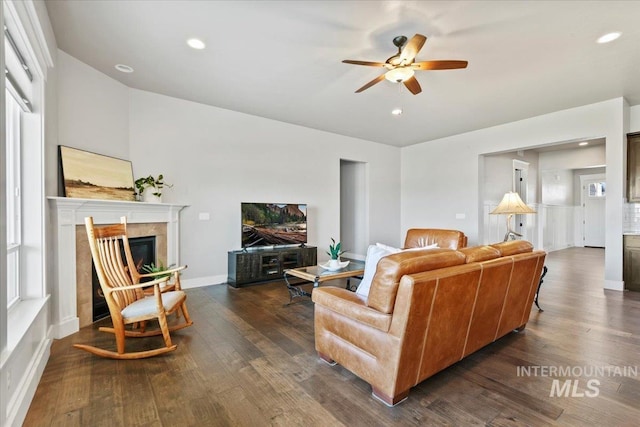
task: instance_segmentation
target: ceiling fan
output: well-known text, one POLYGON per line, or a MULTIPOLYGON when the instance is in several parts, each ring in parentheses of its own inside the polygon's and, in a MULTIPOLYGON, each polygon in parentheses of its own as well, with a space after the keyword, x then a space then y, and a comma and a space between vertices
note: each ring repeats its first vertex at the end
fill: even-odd
POLYGON ((415 95, 419 94, 422 90, 419 83, 414 75, 416 70, 441 70, 467 68, 468 61, 456 60, 438 60, 415 62, 415 58, 417 54, 423 46, 427 39, 424 35, 416 34, 407 42, 407 37, 403 36, 398 36, 393 39, 393 43, 398 49, 398 53, 390 57, 384 62, 376 62, 353 60, 343 60, 342 63, 386 68, 388 71, 374 79, 354 92, 359 93, 367 89, 385 79, 394 82, 402 82, 409 91, 415 95))

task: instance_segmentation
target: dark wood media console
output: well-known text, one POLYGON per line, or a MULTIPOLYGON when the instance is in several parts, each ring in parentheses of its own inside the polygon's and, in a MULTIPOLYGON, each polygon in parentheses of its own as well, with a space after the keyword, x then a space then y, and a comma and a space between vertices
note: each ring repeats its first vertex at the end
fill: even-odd
POLYGON ((241 250, 233 251, 228 251, 228 285, 238 288, 244 285, 257 284, 270 281, 283 279, 284 270, 295 268, 309 266, 317 264, 317 247, 306 246, 304 247, 292 247, 257 249, 245 251, 241 250))

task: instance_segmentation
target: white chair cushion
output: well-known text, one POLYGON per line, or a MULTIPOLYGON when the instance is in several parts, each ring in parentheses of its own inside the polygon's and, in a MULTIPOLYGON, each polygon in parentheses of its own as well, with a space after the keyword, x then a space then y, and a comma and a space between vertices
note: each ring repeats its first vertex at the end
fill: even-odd
MULTIPOLYGON (((121 313, 125 319, 139 317, 157 313, 156 300, 155 296, 152 295, 138 300, 124 308, 121 313)), ((175 306, 186 294, 182 291, 172 291, 161 294, 162 301, 165 311, 172 310, 175 306)))

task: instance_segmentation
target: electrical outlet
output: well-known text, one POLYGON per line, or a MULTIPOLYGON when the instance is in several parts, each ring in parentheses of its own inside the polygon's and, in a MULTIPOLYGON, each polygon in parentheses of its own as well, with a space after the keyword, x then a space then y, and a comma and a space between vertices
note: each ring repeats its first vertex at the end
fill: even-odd
POLYGON ((457 213, 455 216, 456 219, 464 219, 466 218, 466 214, 462 213, 457 213))
POLYGON ((207 212, 203 212, 199 213, 199 220, 203 221, 207 221, 210 220, 210 214, 207 212))

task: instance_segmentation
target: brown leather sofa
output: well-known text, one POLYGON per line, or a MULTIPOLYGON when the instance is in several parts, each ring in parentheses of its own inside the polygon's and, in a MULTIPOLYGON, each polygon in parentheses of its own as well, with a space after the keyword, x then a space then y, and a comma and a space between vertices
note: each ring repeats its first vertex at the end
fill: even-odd
POLYGON ((458 249, 463 248, 467 246, 467 238, 463 232, 456 230, 425 228, 415 228, 407 230, 404 246, 404 248, 414 248, 426 246, 437 243, 439 248, 458 249))
POLYGON ((314 289, 312 298, 315 303, 315 346, 320 357, 330 363, 337 362, 370 384, 374 396, 390 406, 397 404, 408 397, 410 388, 486 345, 515 330, 522 330, 527 323, 546 255, 544 251, 533 251, 532 245, 525 241, 510 241, 488 246, 481 246, 457 250, 441 249, 402 252, 384 257, 379 262, 367 299, 342 288, 327 286, 314 289))

